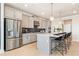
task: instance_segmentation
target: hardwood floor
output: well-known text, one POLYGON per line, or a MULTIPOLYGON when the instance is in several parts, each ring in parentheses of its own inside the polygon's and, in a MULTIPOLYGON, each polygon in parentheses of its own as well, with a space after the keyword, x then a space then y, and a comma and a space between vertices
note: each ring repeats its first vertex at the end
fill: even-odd
MULTIPOLYGON (((8 51, 2 54, 0 54, 0 56, 48 56, 48 55, 39 51, 38 50, 36 47, 36 43, 31 43, 33 44, 29 44, 22 47, 14 50, 8 51)), ((79 56, 79 42, 72 42, 72 44, 69 51, 68 52, 65 56, 79 56)), ((49 56, 63 56, 58 52, 54 52, 54 53, 49 56)))

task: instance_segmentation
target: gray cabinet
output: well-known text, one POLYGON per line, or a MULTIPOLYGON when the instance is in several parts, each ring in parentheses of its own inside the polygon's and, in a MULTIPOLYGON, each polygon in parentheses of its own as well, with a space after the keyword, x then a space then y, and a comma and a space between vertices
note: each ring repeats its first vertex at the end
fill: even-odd
POLYGON ((30 38, 28 34, 23 34, 23 38, 22 36, 23 40, 23 44, 26 44, 30 42, 30 38))
POLYGON ((26 33, 28 34, 23 34, 23 38, 22 36, 23 40, 23 44, 31 43, 32 42, 36 41, 36 34, 34 33, 26 33))
POLYGON ((30 38, 31 42, 32 42, 36 41, 36 35, 37 34, 34 33, 30 34, 30 38))

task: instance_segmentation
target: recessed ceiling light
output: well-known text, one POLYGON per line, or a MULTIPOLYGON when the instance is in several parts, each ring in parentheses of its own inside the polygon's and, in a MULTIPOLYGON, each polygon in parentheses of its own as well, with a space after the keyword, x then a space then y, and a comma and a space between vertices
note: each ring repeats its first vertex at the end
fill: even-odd
POLYGON ((54 19, 54 17, 50 17, 50 20, 53 21, 54 19))
POLYGON ((73 11, 74 14, 78 13, 76 12, 78 11, 73 11))
POLYGON ((44 15, 46 13, 42 12, 41 14, 44 15))
POLYGON ((29 5, 25 4, 25 8, 26 7, 29 5))
POLYGON ((72 5, 75 5, 77 3, 72 3, 72 5))

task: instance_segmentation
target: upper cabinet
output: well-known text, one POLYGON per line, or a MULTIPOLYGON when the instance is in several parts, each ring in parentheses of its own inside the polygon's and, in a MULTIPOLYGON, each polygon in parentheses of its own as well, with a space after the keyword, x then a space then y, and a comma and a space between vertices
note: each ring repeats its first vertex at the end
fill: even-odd
POLYGON ((39 28, 42 28, 42 22, 40 18, 39 19, 39 25, 40 23, 39 28))
POLYGON ((16 9, 14 10, 15 12, 15 18, 19 20, 22 20, 22 11, 16 9))
POLYGON ((34 18, 33 17, 29 17, 29 24, 28 22, 29 26, 27 27, 31 28, 34 28, 34 18))
POLYGON ((39 23, 38 29, 39 28, 46 28, 48 26, 45 26, 50 24, 46 24, 47 22, 47 20, 43 18, 39 17, 34 17, 34 21, 38 21, 39 23))
POLYGON ((46 20, 42 20, 42 28, 46 28, 46 20))
POLYGON ((24 27, 28 28, 29 26, 29 16, 27 16, 23 14, 22 17, 22 27, 24 27))
POLYGON ((26 11, 24 14, 23 11, 19 10, 20 9, 13 8, 9 6, 5 5, 5 11, 4 9, 5 13, 4 16, 5 14, 5 18, 9 18, 18 20, 22 20, 22 27, 30 28, 34 28, 34 21, 37 21, 39 23, 39 27, 37 28, 47 28, 48 23, 47 25, 46 20, 40 17, 34 16, 33 18, 32 15, 27 14, 26 11))
POLYGON ((30 16, 28 16, 23 14, 22 17, 22 27, 31 28, 35 27, 34 26, 34 18, 30 16))
POLYGON ((22 20, 22 11, 18 10, 18 9, 7 6, 6 5, 4 9, 5 13, 4 11, 5 18, 9 18, 13 19, 22 20))
POLYGON ((14 16, 14 9, 8 6, 5 6, 4 10, 5 12, 4 11, 5 15, 4 13, 5 17, 6 18, 12 18, 13 20, 14 16))
POLYGON ((40 19, 39 20, 40 25, 39 28, 46 28, 46 20, 40 19))

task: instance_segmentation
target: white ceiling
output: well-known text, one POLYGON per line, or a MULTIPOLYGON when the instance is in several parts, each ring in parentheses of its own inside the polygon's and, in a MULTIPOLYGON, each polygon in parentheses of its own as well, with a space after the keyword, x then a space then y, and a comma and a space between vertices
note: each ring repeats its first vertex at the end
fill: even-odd
MULTIPOLYGON (((51 14, 51 3, 30 3, 26 4, 29 6, 25 7, 25 3, 9 3, 7 4, 12 6, 23 10, 34 14, 42 17, 49 18, 51 14)), ((73 11, 77 11, 76 15, 77 14, 79 14, 79 4, 65 3, 54 3, 53 6, 53 16, 57 18, 58 17, 62 17, 67 16, 74 15, 73 11)))

